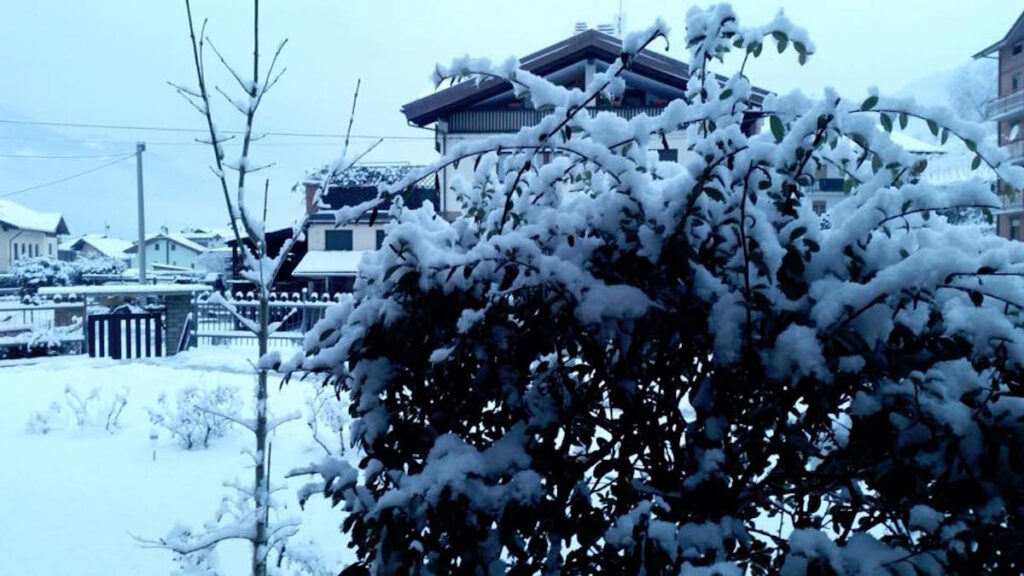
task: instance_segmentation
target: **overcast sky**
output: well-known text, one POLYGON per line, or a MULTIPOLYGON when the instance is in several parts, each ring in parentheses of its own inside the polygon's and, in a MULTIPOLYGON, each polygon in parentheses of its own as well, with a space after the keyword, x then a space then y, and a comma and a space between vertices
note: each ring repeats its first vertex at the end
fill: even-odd
MULTIPOLYGON (((147 228, 224 225, 226 221, 207 148, 191 142, 191 133, 13 124, 9 121, 72 123, 202 129, 202 119, 166 83, 194 83, 183 0, 37 0, 33 2, 6 2, 0 20, 0 196, 107 164, 133 152, 136 140, 148 143, 144 158, 147 228), (47 159, 9 156, 66 156, 47 159)), ((430 132, 407 127, 400 106, 431 91, 429 76, 434 64, 465 54, 502 59, 510 55, 521 56, 567 37, 578 20, 593 26, 615 20, 619 0, 578 0, 499 2, 480 0, 264 0, 261 7, 263 55, 268 56, 281 38, 290 40, 281 58, 288 71, 264 101, 257 127, 268 131, 343 134, 357 78, 363 79, 354 131, 358 147, 381 135, 386 140, 367 160, 421 163, 434 158, 430 132)), ((735 0, 742 26, 767 22, 781 7, 793 21, 809 30, 818 52, 802 69, 792 59, 769 50, 750 72, 756 84, 779 93, 797 89, 816 95, 827 85, 858 98, 872 85, 890 92, 964 64, 972 54, 1003 36, 1023 9, 1018 0, 991 0, 981 10, 962 0, 865 0, 838 2, 815 0, 735 0)), ((127 160, 72 180, 9 196, 31 208, 63 212, 73 233, 102 232, 106 222, 113 234, 131 238, 136 228, 135 164, 127 160)), ((339 138, 272 137, 257 143, 254 160, 278 164, 259 176, 271 179, 271 224, 289 223, 301 207, 301 196, 290 190, 306 171, 332 159, 342 150, 339 138)), ((252 4, 244 0, 194 1, 197 18, 209 17, 208 35, 239 68, 250 68, 252 4)), ((627 29, 644 27, 659 15, 674 27, 670 55, 685 60, 682 38, 687 3, 669 0, 622 0, 627 29)), ((218 126, 222 131, 240 126, 240 116, 221 106, 218 126)), ((218 86, 237 89, 210 56, 210 65, 218 86)))

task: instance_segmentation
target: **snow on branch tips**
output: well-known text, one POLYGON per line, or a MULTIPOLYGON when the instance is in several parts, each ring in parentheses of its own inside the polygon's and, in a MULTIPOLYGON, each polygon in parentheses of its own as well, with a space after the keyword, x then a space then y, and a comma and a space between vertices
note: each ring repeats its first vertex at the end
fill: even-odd
POLYGON ((319 436, 325 459, 292 473, 314 477, 300 497, 323 495, 341 510, 356 557, 351 567, 386 573, 690 573, 879 574, 1018 573, 1022 558, 1009 543, 1024 539, 1020 455, 1024 447, 1024 247, 991 234, 961 212, 994 213, 1024 186, 1024 168, 1012 164, 987 130, 944 111, 874 93, 849 99, 829 89, 816 98, 755 88, 746 74, 767 47, 795 55, 794 69, 816 53, 808 33, 780 14, 764 26, 744 27, 732 7, 691 8, 685 20, 690 65, 685 93, 653 114, 589 113, 588 106, 623 90, 630 68, 669 27, 661 22, 627 38, 617 59, 580 88, 566 88, 507 64, 464 58, 435 70, 435 80, 509 81, 528 104, 547 111, 518 132, 456 142, 435 162, 378 191, 377 199, 338 213, 339 223, 362 215, 393 199, 386 247, 364 256, 354 290, 307 333, 304 356, 267 361, 281 370, 320 375, 346 398, 353 421, 346 437, 361 454, 358 463, 343 459, 333 437, 319 436), (460 212, 449 222, 428 206, 410 210, 397 200, 411 185, 462 162, 471 166, 449 181, 460 212), (906 149, 910 123, 927 128, 941 150, 956 149, 972 168, 966 178, 936 181, 937 151, 906 149), (823 176, 844 193, 820 215, 816 189, 823 176))

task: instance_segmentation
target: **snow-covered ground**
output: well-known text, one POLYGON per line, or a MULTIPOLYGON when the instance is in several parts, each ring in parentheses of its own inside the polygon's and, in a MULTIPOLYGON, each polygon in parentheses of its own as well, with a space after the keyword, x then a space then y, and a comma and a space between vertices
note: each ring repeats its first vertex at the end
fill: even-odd
MULTIPOLYGON (((190 384, 206 388, 224 384, 236 387, 243 398, 250 398, 254 379, 248 360, 256 356, 253 349, 209 348, 194 350, 174 358, 127 361, 67 357, 0 362, 0 568, 0 574, 35 575, 166 575, 175 569, 170 551, 140 547, 135 537, 160 538, 179 522, 198 528, 212 517, 222 498, 231 492, 221 484, 234 479, 251 483, 250 459, 240 452, 251 443, 251 434, 237 426, 205 450, 185 450, 162 428, 154 443, 148 408, 154 408, 162 391, 173 402, 177 390, 190 384), (108 433, 102 425, 79 429, 66 401, 66 385, 83 398, 98 388, 100 405, 126 389, 129 395, 117 430, 108 433), (53 401, 64 406, 47 434, 28 432, 26 423, 34 413, 45 412, 53 401)), ((296 540, 317 542, 336 573, 347 550, 339 528, 342 514, 313 497, 302 512, 294 495, 305 479, 284 480, 283 475, 292 468, 317 460, 323 455, 303 419, 283 425, 273 436, 273 478, 289 485, 278 497, 287 505, 286 515, 301 517, 303 524, 296 540)), ((316 384, 296 381, 279 390, 275 384, 271 390, 271 409, 276 415, 298 410, 307 413, 306 401, 315 395, 316 384)), ((248 549, 242 543, 219 548, 220 564, 224 574, 246 574, 248 549)))

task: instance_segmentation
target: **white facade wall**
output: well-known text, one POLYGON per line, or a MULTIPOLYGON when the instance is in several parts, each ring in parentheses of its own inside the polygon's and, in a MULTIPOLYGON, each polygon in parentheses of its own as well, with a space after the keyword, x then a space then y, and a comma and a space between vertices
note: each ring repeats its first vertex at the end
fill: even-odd
MULTIPOLYGON (((146 249, 146 270, 152 269, 154 264, 169 265, 189 269, 203 269, 199 262, 199 253, 175 242, 162 238, 147 240, 146 249)), ((134 253, 130 257, 129 267, 138 269, 138 255, 134 253)))
POLYGON ((313 222, 309 224, 307 231, 307 251, 321 251, 326 250, 326 231, 331 230, 350 230, 353 234, 353 242, 352 249, 356 251, 377 249, 376 243, 377 231, 385 229, 383 224, 377 223, 372 227, 365 224, 349 224, 340 226, 330 223, 313 222))
POLYGON ((31 231, 14 228, 10 228, 6 230, 0 229, 0 272, 7 272, 13 260, 32 257, 47 257, 56 259, 58 254, 58 238, 54 235, 36 231, 31 231))

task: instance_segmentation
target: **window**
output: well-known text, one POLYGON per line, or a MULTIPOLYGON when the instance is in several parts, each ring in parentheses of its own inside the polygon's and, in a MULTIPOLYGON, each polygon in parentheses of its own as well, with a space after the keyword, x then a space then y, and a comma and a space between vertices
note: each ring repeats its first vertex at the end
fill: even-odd
POLYGON ((385 240, 386 234, 384 230, 376 230, 376 247, 378 250, 381 249, 385 240))
POLYGON ((53 247, 52 243, 47 245, 48 249, 48 255, 51 256, 53 255, 53 247))
POLYGON ((35 257, 39 257, 40 253, 38 244, 34 244, 36 245, 33 245, 33 249, 34 255, 35 257))
POLYGON ((176 244, 172 243, 169 243, 170 249, 171 251, 175 251, 176 249, 176 244))
POLYGON ((1011 217, 1009 225, 1009 238, 1015 240, 1020 238, 1020 231, 1021 217, 1011 217))
POLYGON ((325 249, 329 251, 347 251, 352 250, 353 244, 353 234, 351 230, 327 230, 325 233, 325 249))
POLYGON ((155 242, 153 246, 154 252, 159 251, 160 247, 159 242, 155 242))
POLYGON ((27 252, 27 246, 29 246, 25 243, 21 243, 20 246, 21 256, 25 256, 27 252))
POLYGON ((1015 74, 1012 78, 1012 91, 1018 91, 1021 87, 1021 74, 1015 74))
POLYGON ((678 149, 658 149, 658 155, 659 161, 672 162, 678 162, 678 149))
POLYGON ((826 212, 827 208, 827 202, 823 200, 814 200, 812 203, 812 209, 816 215, 822 216, 826 212))
POLYGON ((1024 51, 1024 43, 1018 43, 1013 45, 1012 50, 1012 55, 1017 55, 1021 54, 1022 51, 1024 51))

